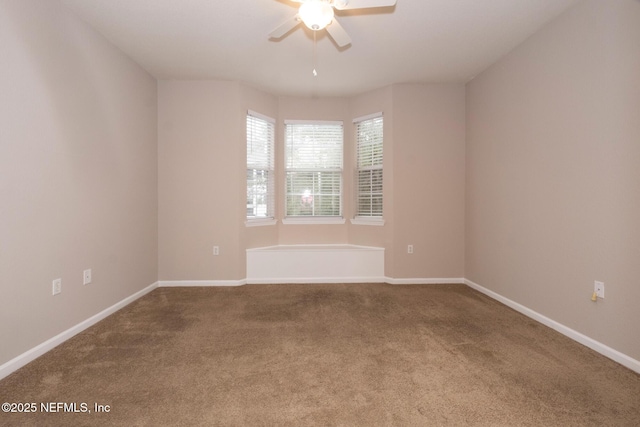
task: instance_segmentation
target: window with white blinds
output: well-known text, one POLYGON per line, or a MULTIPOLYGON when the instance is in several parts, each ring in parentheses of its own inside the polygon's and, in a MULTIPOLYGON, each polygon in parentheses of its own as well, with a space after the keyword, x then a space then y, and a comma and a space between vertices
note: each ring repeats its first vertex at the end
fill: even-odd
POLYGON ((274 128, 275 120, 250 111, 248 111, 246 122, 247 152, 247 195, 246 214, 247 220, 274 218, 275 195, 274 146, 274 128))
POLYGON ((356 131, 357 157, 356 198, 356 217, 382 218, 383 213, 383 115, 378 115, 355 120, 356 131))
POLYGON ((342 182, 343 160, 343 122, 331 122, 317 121, 311 122, 285 121, 285 163, 286 185, 285 210, 287 217, 342 217, 342 182))

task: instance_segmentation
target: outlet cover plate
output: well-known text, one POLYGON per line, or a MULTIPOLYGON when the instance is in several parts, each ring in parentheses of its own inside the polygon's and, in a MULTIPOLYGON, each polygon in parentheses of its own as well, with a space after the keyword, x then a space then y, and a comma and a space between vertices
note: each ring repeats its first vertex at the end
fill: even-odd
POLYGON ((54 279, 52 283, 52 295, 57 295, 61 293, 61 279, 54 279))
POLYGON ((91 269, 88 269, 83 271, 83 284, 86 285, 91 283, 92 279, 92 273, 91 269))
POLYGON ((605 290, 605 286, 603 282, 597 281, 595 281, 594 284, 594 293, 595 291, 597 297, 600 298, 604 299, 605 290))

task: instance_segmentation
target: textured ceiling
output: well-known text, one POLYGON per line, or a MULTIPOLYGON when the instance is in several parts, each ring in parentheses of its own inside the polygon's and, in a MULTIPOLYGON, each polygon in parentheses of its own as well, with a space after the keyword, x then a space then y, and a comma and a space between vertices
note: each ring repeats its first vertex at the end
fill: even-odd
POLYGON ((339 12, 336 16, 353 41, 351 45, 339 50, 324 30, 317 33, 317 77, 313 77, 313 32, 301 25, 279 41, 268 40, 268 33, 296 13, 299 3, 281 0, 59 0, 158 79, 215 79, 238 80, 276 95, 317 96, 342 96, 351 95, 395 83, 420 82, 466 82, 500 58, 552 19, 580 0, 397 0, 396 7, 339 12))

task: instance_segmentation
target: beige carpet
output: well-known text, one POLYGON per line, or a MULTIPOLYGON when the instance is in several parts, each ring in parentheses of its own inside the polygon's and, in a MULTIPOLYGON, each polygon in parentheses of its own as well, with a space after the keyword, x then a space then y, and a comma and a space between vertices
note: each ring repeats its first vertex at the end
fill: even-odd
POLYGON ((324 285, 262 285, 233 288, 159 288, 1 381, 0 402, 36 402, 39 411, 34 414, 0 413, 0 425, 69 426, 84 425, 155 426, 201 425, 206 426, 424 426, 435 425, 548 426, 640 426, 640 376, 463 285, 394 286, 375 284, 324 285), (76 403, 79 412, 85 403, 91 412, 41 413, 42 402, 76 403), (94 403, 109 405, 110 412, 94 413, 94 403))

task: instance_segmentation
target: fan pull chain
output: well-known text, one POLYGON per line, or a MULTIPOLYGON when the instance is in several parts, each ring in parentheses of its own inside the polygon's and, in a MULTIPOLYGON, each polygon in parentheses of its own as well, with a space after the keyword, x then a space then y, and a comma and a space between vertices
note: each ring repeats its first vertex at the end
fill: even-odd
POLYGON ((316 70, 317 62, 317 46, 316 35, 317 31, 313 31, 314 40, 313 41, 313 70, 312 72, 314 77, 317 77, 318 74, 316 70))

